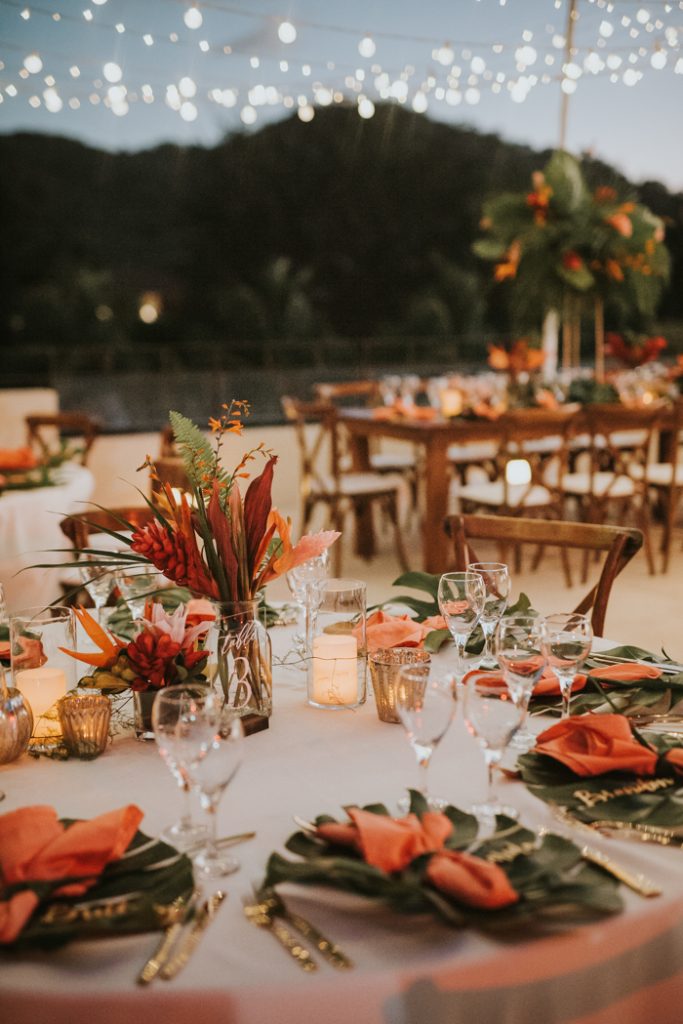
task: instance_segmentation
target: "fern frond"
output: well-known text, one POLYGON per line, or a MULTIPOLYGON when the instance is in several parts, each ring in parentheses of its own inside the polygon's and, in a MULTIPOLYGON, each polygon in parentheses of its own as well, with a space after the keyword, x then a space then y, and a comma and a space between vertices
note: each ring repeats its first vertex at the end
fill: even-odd
POLYGON ((220 483, 228 484, 231 476, 218 465, 216 453, 202 432, 190 419, 175 411, 170 411, 169 415, 175 439, 180 451, 185 471, 193 486, 203 491, 215 477, 220 483))

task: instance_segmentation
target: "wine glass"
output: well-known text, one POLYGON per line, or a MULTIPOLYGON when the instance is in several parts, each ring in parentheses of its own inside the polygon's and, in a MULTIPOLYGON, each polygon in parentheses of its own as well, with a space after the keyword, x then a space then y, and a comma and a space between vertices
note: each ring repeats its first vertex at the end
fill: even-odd
POLYGON ((151 565, 145 564, 127 566, 119 570, 117 574, 117 581, 122 598, 128 606, 133 621, 143 618, 147 599, 153 596, 163 585, 165 581, 163 575, 151 565))
POLYGON ((455 643, 456 655, 456 673, 460 682, 465 671, 466 643, 478 623, 485 604, 485 588, 481 575, 477 572, 466 571, 447 573, 441 576, 438 587, 438 603, 442 615, 455 643))
POLYGON ((181 790, 183 806, 180 819, 160 833, 162 838, 181 850, 187 850, 206 837, 207 830, 205 826, 194 823, 191 816, 190 795, 192 784, 189 770, 203 748, 211 742, 212 734, 210 729, 201 730, 192 726, 200 708, 216 696, 208 686, 194 684, 190 686, 178 685, 160 689, 155 698, 152 710, 152 721, 157 747, 165 763, 181 790))
POLYGON ((293 640, 296 648, 304 657, 310 652, 312 631, 316 612, 320 602, 319 582, 327 577, 329 561, 329 554, 326 548, 321 554, 305 561, 287 572, 286 578, 289 588, 299 607, 303 621, 303 633, 294 634, 293 640))
POLYGON ((115 577, 111 570, 85 561, 77 566, 78 575, 84 587, 94 604, 99 617, 100 610, 105 606, 113 588, 115 577))
POLYGON ((232 873, 241 867, 237 859, 221 851, 217 842, 217 810, 221 797, 239 769, 243 755, 244 730, 241 718, 232 708, 225 706, 218 699, 204 702, 196 717, 196 723, 199 733, 204 735, 207 729, 212 733, 209 744, 203 744, 200 754, 193 762, 190 769, 192 781, 199 791, 202 806, 209 816, 210 825, 208 842, 205 848, 195 859, 195 865, 206 877, 217 878, 232 873))
MULTIPOLYGON (((449 802, 439 797, 431 796, 428 791, 428 769, 435 749, 447 731, 454 716, 456 705, 455 677, 451 675, 439 676, 430 675, 430 663, 403 666, 400 671, 396 692, 396 709, 418 762, 420 781, 419 787, 431 810, 441 811, 449 802)), ((404 798, 398 803, 401 810, 409 810, 409 801, 404 798)))
POLYGON ((592 646, 593 632, 589 619, 584 615, 577 613, 558 613, 546 617, 543 621, 543 650, 548 663, 558 678, 562 695, 562 717, 567 718, 570 714, 571 693, 576 673, 589 654, 592 646))
POLYGON ((472 807, 472 811, 484 827, 495 826, 495 815, 502 814, 515 819, 518 815, 516 809, 502 804, 495 793, 493 772, 501 760, 505 749, 522 723, 526 712, 523 706, 515 701, 508 683, 497 674, 474 671, 468 674, 464 689, 464 719, 469 732, 477 739, 483 750, 488 776, 488 788, 486 802, 472 807))
MULTIPOLYGON (((542 620, 536 615, 519 615, 502 616, 494 635, 494 649, 514 702, 520 705, 526 713, 534 687, 541 677, 545 668, 546 662, 542 646, 542 620)), ((525 752, 535 744, 535 736, 523 725, 515 734, 510 745, 516 751, 525 752)))
POLYGON ((496 662, 492 648, 492 639, 495 628, 505 612, 510 592, 511 584, 509 570, 506 564, 498 562, 472 562, 467 567, 468 571, 476 572, 480 574, 483 580, 485 589, 485 602, 480 621, 485 640, 484 653, 479 666, 485 668, 496 668, 496 662))

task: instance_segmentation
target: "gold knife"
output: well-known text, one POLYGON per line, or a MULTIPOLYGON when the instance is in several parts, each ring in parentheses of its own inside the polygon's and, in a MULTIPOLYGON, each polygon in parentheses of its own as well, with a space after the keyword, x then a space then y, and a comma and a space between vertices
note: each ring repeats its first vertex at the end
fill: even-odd
POLYGON ((661 895, 662 890, 654 883, 641 873, 636 873, 630 871, 596 848, 585 845, 581 847, 582 858, 600 867, 643 897, 649 898, 661 895))
POLYGON ((248 904, 244 906, 244 914, 248 921, 257 927, 270 931, 280 944, 289 954, 303 971, 312 972, 318 970, 318 965, 311 956, 310 951, 297 940, 286 927, 271 914, 266 904, 262 902, 260 903, 248 904))
POLYGON ((138 985, 148 984, 155 978, 166 961, 176 940, 199 898, 200 894, 199 890, 194 890, 189 897, 180 897, 173 901, 170 908, 171 914, 170 923, 165 927, 163 936, 154 952, 144 965, 137 978, 138 985))
POLYGON ((170 960, 169 959, 159 972, 159 976, 165 980, 172 980, 185 967, 201 939, 203 933, 213 919, 226 896, 224 892, 219 890, 212 895, 201 907, 197 913, 193 923, 186 935, 180 942, 180 947, 170 960))
POLYGON ((264 908, 270 917, 280 917, 287 921, 305 938, 313 942, 321 955, 333 966, 338 969, 351 969, 354 965, 350 958, 342 951, 338 945, 327 938, 309 921, 297 913, 290 910, 280 895, 274 889, 266 889, 261 892, 264 908))

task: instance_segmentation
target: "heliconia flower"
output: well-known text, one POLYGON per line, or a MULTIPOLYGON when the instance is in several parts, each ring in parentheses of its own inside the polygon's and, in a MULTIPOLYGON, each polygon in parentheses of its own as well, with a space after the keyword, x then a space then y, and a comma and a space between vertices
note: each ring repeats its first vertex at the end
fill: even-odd
POLYGON ((280 546, 265 566, 259 579, 259 585, 262 586, 308 560, 318 556, 339 538, 341 534, 336 531, 321 531, 315 534, 306 535, 300 539, 296 545, 292 546, 290 538, 291 530, 291 522, 283 518, 276 508, 270 512, 270 521, 275 525, 277 534, 281 542, 280 546))

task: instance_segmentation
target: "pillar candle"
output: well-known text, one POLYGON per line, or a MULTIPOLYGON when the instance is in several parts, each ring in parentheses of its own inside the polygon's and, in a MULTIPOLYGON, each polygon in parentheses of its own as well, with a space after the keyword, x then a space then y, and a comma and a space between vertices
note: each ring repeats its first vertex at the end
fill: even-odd
POLYGON ((333 706, 346 705, 355 705, 358 701, 357 644, 356 637, 349 635, 331 635, 323 634, 314 638, 312 648, 312 666, 313 674, 310 698, 316 704, 333 706))
POLYGON ((15 673, 15 685, 27 700, 32 709, 34 721, 34 736, 45 736, 58 730, 56 725, 42 717, 55 703, 58 699, 67 693, 67 684, 65 672, 61 669, 44 666, 39 668, 27 669, 15 673))
POLYGON ((463 408, 463 398, 460 390, 453 388, 446 388, 441 391, 440 396, 441 411, 444 417, 455 417, 461 415, 463 408))

